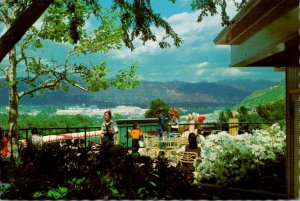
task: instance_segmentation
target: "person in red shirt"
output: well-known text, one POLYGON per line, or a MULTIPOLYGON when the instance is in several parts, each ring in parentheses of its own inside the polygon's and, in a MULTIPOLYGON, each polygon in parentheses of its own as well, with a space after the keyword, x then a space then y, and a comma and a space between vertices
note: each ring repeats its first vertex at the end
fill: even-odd
POLYGON ((9 139, 7 134, 6 134, 3 139, 3 144, 2 155, 3 157, 7 157, 8 147, 8 143, 9 139))
POLYGON ((136 124, 133 126, 133 130, 131 131, 129 131, 132 138, 132 153, 138 153, 139 147, 140 149, 139 142, 140 136, 142 136, 142 131, 140 131, 140 128, 138 124, 136 124))

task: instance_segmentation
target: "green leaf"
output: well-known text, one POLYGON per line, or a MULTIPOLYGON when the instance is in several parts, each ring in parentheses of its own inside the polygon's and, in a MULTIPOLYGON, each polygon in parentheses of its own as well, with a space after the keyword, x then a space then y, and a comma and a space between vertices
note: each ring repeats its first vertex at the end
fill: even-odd
POLYGON ((156 187, 156 184, 154 182, 150 181, 149 183, 153 186, 156 187))
POLYGON ((142 187, 138 188, 138 192, 137 190, 138 194, 142 194, 140 193, 145 190, 145 187, 142 187))
POLYGON ((118 190, 114 188, 109 189, 111 190, 113 196, 118 195, 118 190))
POLYGON ((38 199, 43 196, 43 193, 38 191, 34 193, 33 196, 34 199, 38 199))

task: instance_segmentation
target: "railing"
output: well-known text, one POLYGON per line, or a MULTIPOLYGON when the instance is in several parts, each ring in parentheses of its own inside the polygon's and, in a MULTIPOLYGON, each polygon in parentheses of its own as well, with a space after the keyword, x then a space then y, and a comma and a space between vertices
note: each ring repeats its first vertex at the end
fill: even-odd
MULTIPOLYGON (((157 129, 157 118, 150 118, 148 119, 121 119, 116 122, 118 126, 120 137, 120 144, 128 149, 132 146, 128 130, 132 130, 133 124, 138 123, 143 133, 148 133, 150 132, 155 133, 157 129)), ((252 132, 246 129, 250 127, 250 126, 256 128, 261 128, 262 125, 269 125, 274 123, 268 122, 246 122, 230 123, 226 122, 222 123, 210 122, 212 123, 180 123, 179 126, 181 132, 185 129, 183 128, 193 125, 198 129, 198 134, 201 134, 205 136, 212 134, 212 131, 221 131, 226 130, 227 132, 229 127, 246 128, 245 130, 248 132, 252 132)), ((43 136, 48 135, 56 135, 69 133, 84 132, 84 144, 85 148, 92 142, 100 142, 100 137, 94 136, 96 137, 87 137, 87 133, 102 129, 100 126, 98 127, 78 127, 56 128, 36 128, 39 135, 43 136)), ((32 137, 34 130, 33 128, 20 128, 19 133, 20 139, 28 139, 32 137)), ((2 129, 0 131, 0 135, 2 131, 2 136, 8 133, 8 130, 2 129)), ((0 137, 1 141, 2 139, 1 135, 0 137)))

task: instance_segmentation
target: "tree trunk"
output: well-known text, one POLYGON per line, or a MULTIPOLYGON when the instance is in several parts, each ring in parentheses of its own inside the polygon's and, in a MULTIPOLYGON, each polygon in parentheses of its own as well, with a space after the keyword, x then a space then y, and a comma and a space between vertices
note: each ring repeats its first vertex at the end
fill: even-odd
POLYGON ((16 50, 14 47, 9 53, 9 60, 10 62, 9 69, 6 76, 7 76, 7 80, 9 84, 9 117, 8 121, 9 125, 10 141, 10 146, 9 155, 12 160, 13 160, 18 157, 18 144, 19 140, 18 129, 18 120, 19 112, 18 114, 19 99, 17 91, 16 69, 17 65, 16 56, 16 50))

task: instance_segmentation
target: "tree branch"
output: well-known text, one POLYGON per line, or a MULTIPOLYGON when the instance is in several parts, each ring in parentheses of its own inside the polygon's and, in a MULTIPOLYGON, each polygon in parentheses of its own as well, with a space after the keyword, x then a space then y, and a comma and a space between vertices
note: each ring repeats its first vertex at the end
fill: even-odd
POLYGON ((11 25, 4 35, 1 36, 0 41, 0 63, 6 55, 18 42, 23 36, 26 32, 35 22, 43 13, 50 5, 50 4, 54 2, 54 0, 33 0, 29 7, 21 13, 11 25))
POLYGON ((61 81, 61 79, 58 79, 53 82, 51 80, 47 81, 43 84, 41 84, 41 85, 31 89, 32 90, 25 91, 18 93, 19 98, 20 98, 26 95, 31 94, 42 89, 45 89, 54 87, 58 85, 61 81), (46 83, 49 82, 51 83, 46 83))
MULTIPOLYGON (((17 64, 23 60, 24 60, 26 68, 27 66, 27 58, 30 58, 25 56, 26 55, 25 52, 26 47, 25 49, 26 45, 27 45, 31 42, 30 41, 26 41, 28 42, 23 43, 20 48, 21 52, 21 56, 18 60, 17 58, 17 64)), ((33 57, 32 58, 33 60, 33 57)))
POLYGON ((76 83, 71 82, 68 78, 65 78, 66 81, 73 86, 78 88, 83 91, 89 92, 89 90, 83 87, 76 83))
POLYGON ((5 72, 5 68, 4 67, 0 67, 0 72, 1 70, 4 74, 5 72))

